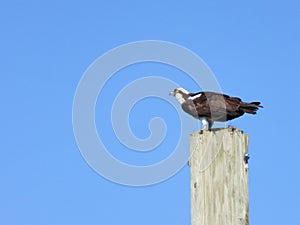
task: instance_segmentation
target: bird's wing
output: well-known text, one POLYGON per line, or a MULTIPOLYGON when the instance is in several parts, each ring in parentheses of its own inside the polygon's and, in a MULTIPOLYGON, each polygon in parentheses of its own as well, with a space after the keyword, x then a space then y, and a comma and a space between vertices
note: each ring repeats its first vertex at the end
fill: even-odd
POLYGON ((214 92, 204 92, 197 98, 193 99, 194 104, 199 116, 208 117, 212 117, 216 119, 220 119, 222 120, 227 116, 225 115, 231 114, 238 111, 241 100, 240 99, 235 97, 231 97, 227 95, 214 92))

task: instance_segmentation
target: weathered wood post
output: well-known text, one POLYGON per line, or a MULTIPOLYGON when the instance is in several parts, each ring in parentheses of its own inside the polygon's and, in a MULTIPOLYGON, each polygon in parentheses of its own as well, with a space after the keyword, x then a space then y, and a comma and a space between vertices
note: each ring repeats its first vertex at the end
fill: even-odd
POLYGON ((248 206, 248 167, 247 160, 248 146, 248 135, 243 134, 240 130, 229 128, 225 129, 216 129, 200 131, 191 134, 190 139, 190 146, 191 156, 190 160, 191 180, 191 225, 249 225, 248 206))

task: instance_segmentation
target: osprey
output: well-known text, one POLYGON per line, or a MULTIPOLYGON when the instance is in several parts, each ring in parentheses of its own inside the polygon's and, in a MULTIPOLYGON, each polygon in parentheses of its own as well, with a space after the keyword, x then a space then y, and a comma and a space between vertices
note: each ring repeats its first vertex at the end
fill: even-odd
POLYGON ((240 98, 236 97, 231 97, 227 95, 219 93, 213 92, 206 92, 190 93, 186 90, 182 88, 177 88, 170 92, 170 95, 175 96, 177 100, 181 105, 182 109, 187 113, 193 116, 193 117, 202 121, 202 128, 206 130, 207 121, 209 130, 213 125, 214 121, 222 121, 222 122, 234 119, 243 115, 244 113, 255 114, 258 109, 262 107, 259 102, 253 102, 249 103, 243 102, 240 98))

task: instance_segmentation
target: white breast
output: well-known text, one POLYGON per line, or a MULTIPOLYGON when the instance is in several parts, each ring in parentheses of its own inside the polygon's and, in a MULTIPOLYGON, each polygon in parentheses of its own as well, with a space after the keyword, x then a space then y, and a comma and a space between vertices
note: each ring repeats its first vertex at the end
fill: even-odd
POLYGON ((185 100, 182 95, 183 94, 177 93, 175 96, 177 100, 180 104, 182 104, 186 101, 185 100))

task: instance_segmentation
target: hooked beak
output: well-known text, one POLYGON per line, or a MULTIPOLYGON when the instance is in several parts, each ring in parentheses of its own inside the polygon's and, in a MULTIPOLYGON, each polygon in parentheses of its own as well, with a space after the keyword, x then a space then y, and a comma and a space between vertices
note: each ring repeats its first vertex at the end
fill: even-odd
POLYGON ((174 96, 175 96, 175 92, 173 91, 172 91, 168 94, 174 96))

